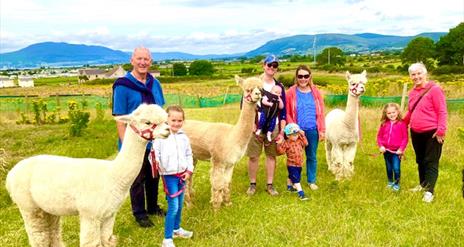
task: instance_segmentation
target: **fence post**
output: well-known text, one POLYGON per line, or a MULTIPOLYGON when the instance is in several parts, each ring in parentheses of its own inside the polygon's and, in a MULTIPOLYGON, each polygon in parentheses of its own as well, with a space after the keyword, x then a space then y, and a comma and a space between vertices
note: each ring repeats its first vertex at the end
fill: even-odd
POLYGON ((229 89, 229 85, 226 90, 226 92, 224 96, 223 105, 225 105, 228 94, 229 89))
POLYGON ((405 102, 405 100, 407 92, 407 83, 404 83, 403 85, 403 89, 401 101, 400 110, 402 112, 404 112, 405 102))

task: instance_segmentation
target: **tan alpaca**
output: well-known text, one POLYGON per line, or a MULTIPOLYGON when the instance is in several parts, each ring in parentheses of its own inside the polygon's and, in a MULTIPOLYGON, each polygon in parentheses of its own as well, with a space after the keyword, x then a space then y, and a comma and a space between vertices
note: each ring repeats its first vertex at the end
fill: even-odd
POLYGON ((346 78, 348 82, 349 90, 347 103, 345 111, 339 109, 335 109, 329 112, 325 118, 326 126, 326 140, 325 145, 328 170, 332 172, 335 176, 336 180, 350 179, 354 172, 354 163, 353 163, 356 153, 357 145, 359 138, 359 122, 358 118, 359 110, 359 98, 365 91, 365 85, 367 82, 366 71, 364 71, 360 74, 354 74, 346 73, 346 78))
MULTIPOLYGON (((211 200, 214 209, 218 209, 222 203, 230 206, 231 181, 233 173, 234 164, 238 162, 244 155, 249 141, 255 127, 256 103, 261 99, 261 90, 263 83, 261 79, 257 78, 249 78, 244 80, 236 75, 235 79, 243 90, 244 94, 240 116, 237 123, 234 125, 223 123, 218 123, 190 120, 186 120, 183 129, 190 139, 194 160, 210 160, 212 165, 210 174, 211 186, 211 200)), ((191 202, 191 180, 185 196, 187 205, 191 202)))

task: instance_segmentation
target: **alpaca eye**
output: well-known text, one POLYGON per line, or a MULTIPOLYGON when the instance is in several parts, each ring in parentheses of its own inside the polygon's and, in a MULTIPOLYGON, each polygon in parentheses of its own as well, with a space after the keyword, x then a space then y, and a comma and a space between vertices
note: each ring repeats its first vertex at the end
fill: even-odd
POLYGON ((153 124, 149 121, 146 121, 145 123, 146 125, 150 125, 153 124))

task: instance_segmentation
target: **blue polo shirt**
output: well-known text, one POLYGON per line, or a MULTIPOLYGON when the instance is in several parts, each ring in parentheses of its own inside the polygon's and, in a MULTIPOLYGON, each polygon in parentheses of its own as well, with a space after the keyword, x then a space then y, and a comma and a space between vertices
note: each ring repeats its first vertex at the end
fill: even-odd
MULTIPOLYGON (((125 86, 116 86, 113 91, 113 107, 112 114, 116 116, 119 115, 126 115, 132 113, 137 107, 143 103, 141 93, 136 90, 130 88, 125 86)), ((152 78, 154 79, 153 86, 151 90, 155 100, 155 104, 163 106, 165 102, 162 90, 159 82, 156 78, 152 78)), ((149 78, 147 76, 147 81, 143 83, 139 81, 129 72, 124 76, 127 78, 138 87, 150 89, 146 87, 146 85, 149 78)), ((121 146, 121 142, 118 137, 118 149, 120 150, 121 146)), ((148 142, 147 149, 151 149, 151 142, 148 142)))

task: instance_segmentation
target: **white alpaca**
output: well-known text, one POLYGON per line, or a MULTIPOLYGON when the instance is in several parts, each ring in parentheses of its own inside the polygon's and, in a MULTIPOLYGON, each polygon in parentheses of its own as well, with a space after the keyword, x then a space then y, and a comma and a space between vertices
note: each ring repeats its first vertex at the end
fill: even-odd
POLYGON ((346 110, 335 109, 329 112, 325 118, 326 126, 326 140, 325 145, 328 168, 335 176, 336 180, 341 180, 345 178, 350 179, 354 172, 354 166, 353 162, 355 157, 357 146, 359 139, 359 121, 358 117, 359 107, 359 98, 365 91, 365 85, 367 82, 366 71, 364 71, 360 74, 354 74, 352 75, 348 72, 346 72, 346 78, 348 82, 349 89, 346 110))
MULTIPOLYGON (((256 107, 257 102, 261 99, 261 94, 260 90, 263 84, 262 80, 254 77, 245 79, 235 76, 236 80, 243 90, 242 108, 239 119, 235 125, 223 123, 218 123, 190 120, 185 121, 183 128, 190 140, 194 159, 205 160, 210 160, 212 165, 210 177, 211 185, 211 200, 214 209, 218 209, 222 204, 231 205, 230 196, 232 175, 234 166, 244 155, 249 141, 253 134, 255 125, 256 107)), ((185 196, 187 205, 191 202, 191 182, 190 182, 185 196)))
POLYGON ((75 158, 47 155, 41 155, 28 158, 21 161, 8 173, 6 180, 6 186, 12 199, 17 205, 23 218, 28 236, 30 245, 34 247, 64 246, 61 236, 60 216, 71 215, 80 215, 80 246, 116 246, 116 238, 113 234, 113 229, 116 213, 127 196, 131 185, 142 167, 142 162, 146 149, 146 143, 154 138, 166 138, 169 134, 169 128, 165 123, 168 114, 160 107, 155 105, 141 105, 130 115, 115 117, 119 121, 125 121, 128 125, 121 150, 113 161, 87 158, 75 158))

